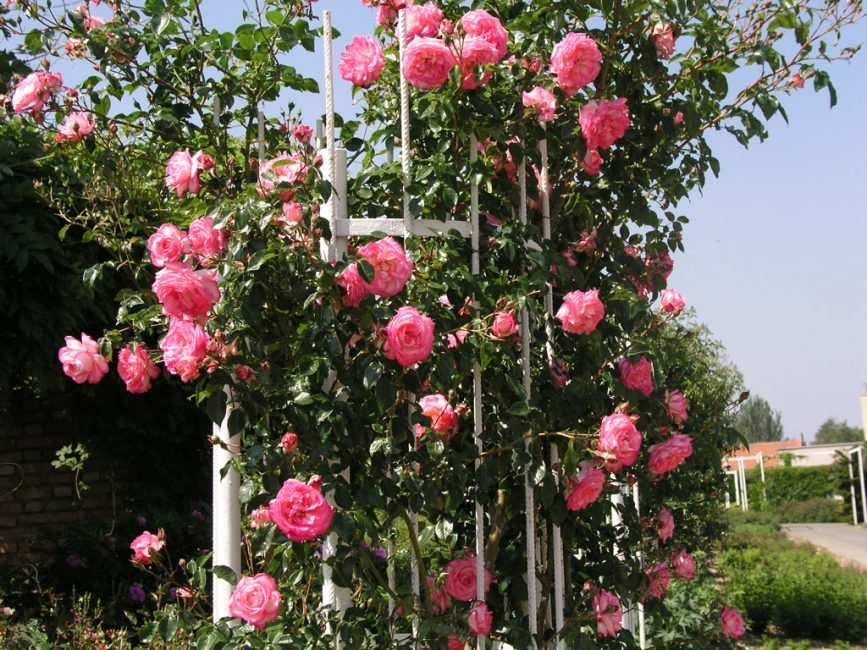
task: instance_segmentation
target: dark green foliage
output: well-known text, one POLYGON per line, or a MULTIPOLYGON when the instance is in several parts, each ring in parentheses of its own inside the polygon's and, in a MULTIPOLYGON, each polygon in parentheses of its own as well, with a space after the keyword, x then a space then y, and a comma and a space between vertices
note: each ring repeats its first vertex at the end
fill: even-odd
POLYGON ((847 519, 844 507, 845 500, 822 498, 813 498, 802 501, 796 501, 782 502, 773 509, 782 523, 830 523, 851 521, 851 518, 847 519))
MULTIPOLYGON (((810 499, 828 498, 840 493, 835 471, 832 465, 809 467, 775 467, 765 469, 765 489, 769 504, 776 505, 786 502, 803 501, 810 499)), ((749 501, 751 505, 759 506, 763 501, 762 492, 763 488, 759 468, 746 471, 749 501)))
POLYGON ((814 444, 828 444, 846 442, 856 442, 864 440, 864 430, 860 427, 849 426, 846 420, 837 421, 830 417, 820 426, 815 435, 814 444))
POLYGON ((780 412, 773 410, 768 402, 760 396, 752 395, 747 401, 743 403, 736 417, 735 425, 741 433, 749 442, 772 441, 782 440, 784 434, 780 412))

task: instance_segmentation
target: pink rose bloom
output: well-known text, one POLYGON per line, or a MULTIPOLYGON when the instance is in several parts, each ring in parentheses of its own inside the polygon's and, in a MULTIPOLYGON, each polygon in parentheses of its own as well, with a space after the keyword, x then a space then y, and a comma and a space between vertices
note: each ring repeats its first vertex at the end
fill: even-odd
POLYGON ((12 97, 12 107, 16 114, 27 112, 35 115, 40 113, 45 103, 51 95, 60 90, 62 83, 62 77, 60 73, 52 73, 37 71, 26 76, 18 83, 12 97))
POLYGON ((680 390, 676 390, 672 391, 666 390, 664 397, 665 404, 670 418, 671 418, 676 426, 681 426, 688 418, 688 401, 680 390))
POLYGON ((505 339, 516 334, 518 330, 516 321, 513 314, 506 312, 497 312, 494 317, 491 327, 491 332, 494 337, 501 339, 505 339))
POLYGON ((676 555, 671 559, 675 577, 681 580, 688 581, 694 578, 696 566, 693 557, 684 549, 680 549, 676 555))
POLYGON ((134 350, 128 345, 118 354, 118 374, 125 383, 128 392, 138 394, 148 392, 151 387, 151 380, 158 377, 159 371, 149 354, 147 348, 141 345, 137 345, 134 350))
POLYGON ((613 143, 624 135, 631 124, 626 97, 615 100, 590 101, 579 110, 579 123, 588 148, 593 149, 598 147, 606 151, 613 143))
MULTIPOLYGON (((447 575, 444 587, 447 592, 453 599, 466 602, 476 600, 476 559, 472 557, 453 559, 446 565, 445 570, 447 575)), ((485 567, 484 586, 484 593, 488 592, 492 578, 490 571, 485 567)))
POLYGON ((493 617, 492 613, 484 602, 480 601, 476 601, 472 607, 468 616, 468 627, 471 632, 478 636, 487 636, 490 631, 492 625, 493 617))
POLYGON ((662 506, 654 522, 654 527, 656 530, 661 543, 665 543, 672 537, 675 527, 675 523, 673 515, 670 510, 662 506))
POLYGON ((675 38, 670 23, 658 23, 654 25, 652 32, 652 39, 658 56, 662 59, 668 60, 672 56, 675 45, 675 38))
POLYGON ((278 221, 283 225, 296 224, 300 222, 302 218, 303 209, 300 203, 292 201, 287 201, 282 204, 282 218, 278 221))
POLYGON ((794 87, 798 89, 802 89, 804 87, 805 81, 803 77, 799 74, 795 72, 790 79, 790 84, 794 87))
POLYGON ((638 362, 633 364, 625 358, 621 359, 616 363, 620 374, 620 381, 627 389, 636 391, 647 397, 653 392, 652 376, 653 372, 652 364, 643 355, 638 362))
POLYGON ((80 341, 70 336, 65 337, 65 346, 59 349, 58 358, 63 367, 63 372, 77 384, 86 383, 97 384, 108 371, 108 362, 99 352, 99 347, 96 341, 86 334, 82 332, 80 341))
POLYGON ((162 267, 169 263, 177 262, 185 251, 186 233, 173 224, 166 223, 161 225, 155 233, 149 237, 147 246, 152 264, 157 267, 162 267))
POLYGON ((668 566, 666 562, 661 562, 645 569, 645 573, 650 581, 647 592, 650 596, 658 599, 662 599, 667 589, 672 576, 668 566))
POLYGON ((292 130, 292 134, 295 139, 300 142, 305 144, 310 141, 314 133, 313 128, 307 125, 300 124, 292 130))
POLYGON ((423 5, 409 6, 406 9, 406 37, 408 42, 416 37, 433 37, 437 36, 440 24, 443 18, 443 13, 433 2, 428 2, 423 5))
POLYGON ((576 334, 591 334, 605 315, 604 306, 598 296, 599 290, 583 291, 574 291, 565 295, 561 306, 555 316, 561 323, 565 332, 576 334))
MULTIPOLYGON (((279 185, 301 183, 305 181, 308 169, 303 160, 297 155, 280 154, 274 158, 264 161, 259 168, 258 176, 259 184, 257 190, 260 195, 264 196, 276 190, 279 185)), ((277 193, 285 202, 291 198, 292 192, 281 188, 277 193)))
POLYGON ((270 623, 277 619, 282 597, 273 578, 265 573, 260 573, 253 576, 245 576, 239 580, 232 593, 229 605, 229 614, 250 624, 258 630, 262 630, 270 623))
POLYGON ((319 488, 293 479, 288 479, 270 503, 270 509, 272 520, 286 535, 292 542, 305 542, 314 540, 329 529, 333 515, 333 509, 326 501, 319 488))
POLYGON ((603 417, 601 424, 600 435, 597 445, 597 449, 605 460, 607 468, 611 471, 616 471, 625 466, 632 465, 638 456, 642 439, 641 435, 628 415, 619 413, 603 417))
POLYGON ((647 257, 645 260, 645 266, 649 273, 661 275, 666 281, 673 271, 674 263, 670 255, 667 251, 662 251, 654 257, 647 257))
POLYGON ((569 510, 579 511, 585 508, 597 500, 603 489, 605 481, 605 473, 600 469, 594 467, 590 461, 582 461, 578 466, 579 470, 577 474, 568 479, 564 496, 569 510))
POLYGON ((419 89, 431 89, 440 87, 447 81, 450 71, 456 64, 456 59, 448 47, 439 39, 418 37, 408 44, 402 55, 402 68, 404 76, 410 84, 419 89))
POLYGON ((444 587, 437 587, 435 578, 429 575, 427 579, 432 601, 432 613, 435 615, 439 615, 445 613, 451 605, 451 599, 444 587))
POLYGON ((250 528, 256 529, 269 523, 271 523, 271 517, 270 510, 266 505, 261 505, 250 514, 250 528))
POLYGON ((184 264, 169 261, 163 269, 157 272, 152 288, 163 308, 164 313, 173 318, 188 320, 196 320, 205 316, 221 295, 217 284, 215 271, 207 270, 194 271, 184 264))
POLYGON ((432 351, 434 335, 434 324, 430 318, 419 313, 414 307, 406 306, 400 308, 386 326, 385 331, 387 338, 385 346, 385 354, 388 359, 394 360, 403 367, 408 367, 425 360, 429 357, 432 351))
POLYGON ((346 295, 343 298, 343 305, 351 307, 358 307, 367 294, 364 282, 358 272, 356 263, 351 263, 340 273, 336 279, 336 283, 346 291, 346 295))
POLYGON ((341 54, 338 69, 343 79, 363 88, 367 87, 378 79, 385 65, 385 61, 381 45, 372 36, 356 36, 341 54))
POLYGON ((618 633, 622 628, 622 608, 620 600, 612 593, 603 589, 599 589, 593 598, 593 606, 597 623, 597 635, 600 637, 616 637, 618 633))
POLYGON ((588 149, 584 157, 581 162, 581 167, 583 171, 589 175, 594 176, 599 175, 601 168, 601 166, 604 161, 596 149, 588 149))
POLYGON ((195 323, 178 319, 171 319, 166 337, 162 341, 160 346, 163 351, 163 362, 170 373, 178 376, 185 383, 193 380, 199 376, 199 369, 207 355, 210 339, 201 326, 195 323))
POLYGON ((196 220, 191 223, 188 229, 188 238, 191 248, 191 252, 201 259, 212 259, 222 254, 227 250, 226 235, 225 231, 221 229, 215 229, 212 227, 213 221, 213 217, 204 217, 196 220))
POLYGON ((196 195, 200 192, 199 174, 201 169, 201 159, 203 152, 199 151, 191 156, 188 148, 183 151, 178 151, 172 154, 166 166, 166 174, 165 183, 168 188, 175 190, 179 199, 187 192, 196 195))
POLYGON ((532 91, 523 93, 523 105, 528 108, 532 107, 536 110, 540 122, 546 123, 554 120, 557 107, 557 101, 555 96, 549 91, 539 86, 535 86, 532 91))
POLYGON ((684 118, 684 116, 683 112, 679 111, 677 111, 673 119, 675 126, 679 125, 683 122, 684 118))
POLYGON ((489 71, 484 71, 481 78, 476 77, 476 67, 491 64, 497 62, 495 46, 481 38, 468 36, 463 41, 460 53, 459 62, 461 70, 461 89, 466 90, 474 89, 487 83, 493 74, 489 71))
POLYGON ((549 371, 551 375, 551 379, 554 386, 561 389, 565 387, 569 380, 568 368, 563 360, 558 358, 549 360, 549 371))
POLYGON ((461 329, 452 334, 447 334, 447 347, 450 349, 454 349, 460 346, 465 340, 469 333, 467 330, 461 329))
POLYGON ((136 564, 147 565, 151 564, 153 560, 151 554, 157 554, 165 547, 164 536, 161 529, 157 535, 145 531, 135 538, 130 544, 130 548, 133 552, 132 562, 136 564))
POLYGON ((387 237, 359 248, 357 252, 357 257, 369 263, 374 268, 374 278, 370 284, 364 283, 366 291, 375 295, 383 297, 391 297, 399 293, 404 287, 413 272, 413 264, 401 246, 392 237, 387 237))
POLYGON ((472 10, 463 15, 459 23, 468 37, 481 38, 495 47, 496 62, 505 56, 508 46, 508 34, 498 18, 483 10, 472 10))
POLYGON ((292 432, 285 432, 281 438, 281 445, 284 450, 287 454, 292 452, 295 448, 298 441, 298 437, 296 433, 292 432))
POLYGON ((740 614, 734 609, 723 606, 720 616, 720 626, 724 635, 732 639, 739 639, 745 632, 744 622, 740 614))
POLYGON ((600 71, 602 56, 594 39, 583 33, 569 33, 562 41, 554 46, 551 61, 551 71, 556 75, 558 83, 567 95, 571 97, 580 89, 595 80, 600 71))
POLYGON ((449 441, 457 431, 458 427, 458 416, 443 394, 437 393, 438 394, 428 395, 421 398, 418 403, 423 415, 431 419, 430 429, 439 433, 444 441, 449 441))
POLYGON ((664 311, 677 314, 685 308, 685 301, 680 293, 672 289, 666 289, 662 291, 661 298, 661 304, 664 311))
POLYGON ((649 453, 648 468, 652 476, 659 476, 676 468, 687 458, 692 455, 692 445, 690 436, 682 433, 674 433, 670 438, 649 447, 649 453))
POLYGON ((95 125, 86 112, 72 112, 66 119, 59 130, 58 136, 58 141, 65 141, 78 142, 93 131, 95 125))
POLYGON ((465 650, 465 643, 461 639, 454 635, 450 635, 448 639, 448 643, 447 650, 465 650))

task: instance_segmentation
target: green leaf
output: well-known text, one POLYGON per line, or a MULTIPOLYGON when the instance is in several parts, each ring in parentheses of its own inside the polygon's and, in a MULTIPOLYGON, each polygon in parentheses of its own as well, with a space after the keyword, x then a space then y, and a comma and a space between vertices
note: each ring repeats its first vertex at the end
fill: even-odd
POLYGON ((383 372, 383 367, 381 363, 377 362, 372 362, 365 368, 363 376, 363 387, 368 390, 376 384, 383 372))
POLYGON ((359 274, 364 281, 369 284, 373 282, 375 275, 375 269, 370 263, 365 260, 360 260, 356 263, 359 274))
POLYGON ((231 412, 228 421, 228 429, 230 436, 238 435, 247 425, 249 421, 247 413, 243 410, 237 408, 231 412))
POLYGON ((526 415, 530 412, 530 408, 526 402, 515 402, 509 409, 509 414, 515 416, 522 416, 526 415))
POLYGON ((227 566, 221 565, 213 566, 212 572, 215 576, 233 585, 237 584, 238 578, 233 569, 227 566))

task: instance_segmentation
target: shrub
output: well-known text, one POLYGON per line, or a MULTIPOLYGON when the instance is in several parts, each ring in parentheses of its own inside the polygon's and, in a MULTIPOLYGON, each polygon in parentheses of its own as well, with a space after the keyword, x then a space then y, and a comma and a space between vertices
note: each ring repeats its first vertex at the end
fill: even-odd
POLYGON ((773 510, 783 523, 824 523, 845 522, 846 518, 843 508, 843 501, 825 498, 815 498, 804 501, 788 502, 778 505, 773 510))
MULTIPOLYGON (((768 502, 773 505, 794 501, 803 501, 815 498, 828 498, 837 493, 837 486, 833 466, 820 466, 818 467, 781 467, 769 468, 765 470, 766 481, 764 486, 768 502)), ((747 471, 748 496, 750 504, 759 504, 763 502, 762 485, 759 468, 747 471)))
POLYGON ((726 577, 728 594, 742 609, 753 631, 760 634, 773 624, 788 636, 835 640, 858 641, 867 636, 867 574, 840 567, 830 555, 816 552, 812 547, 797 545, 776 533, 771 525, 757 526, 736 526, 718 563, 726 577))

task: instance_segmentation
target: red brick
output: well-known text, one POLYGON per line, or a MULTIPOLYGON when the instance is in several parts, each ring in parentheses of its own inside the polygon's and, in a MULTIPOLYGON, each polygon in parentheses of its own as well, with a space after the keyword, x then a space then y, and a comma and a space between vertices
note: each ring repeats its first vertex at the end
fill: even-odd
POLYGON ((75 520, 75 514, 66 510, 65 512, 58 512, 50 514, 46 513, 25 514, 18 517, 18 526, 23 527, 37 527, 51 525, 55 525, 71 523, 75 520))

